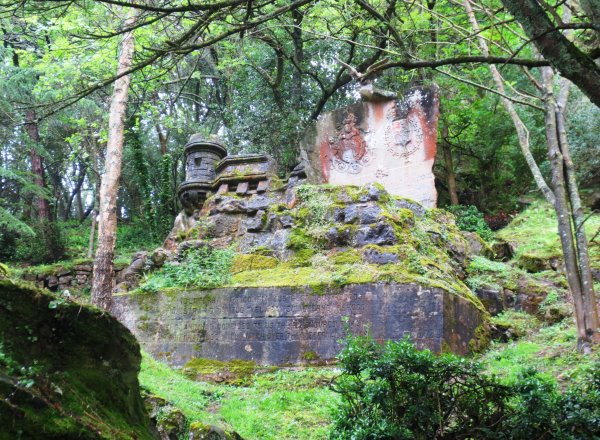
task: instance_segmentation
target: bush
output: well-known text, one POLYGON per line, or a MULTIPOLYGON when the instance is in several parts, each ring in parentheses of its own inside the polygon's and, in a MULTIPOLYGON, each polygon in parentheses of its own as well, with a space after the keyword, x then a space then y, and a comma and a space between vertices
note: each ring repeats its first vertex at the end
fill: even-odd
POLYGON ((231 249, 215 249, 209 246, 188 249, 178 262, 166 262, 162 269, 151 274, 139 288, 144 291, 155 292, 162 288, 175 287, 193 287, 209 289, 219 287, 228 282, 231 276, 231 269, 234 253, 231 249))
POLYGON ((479 234, 483 239, 488 241, 494 238, 493 232, 485 221, 483 213, 478 210, 477 207, 470 205, 459 205, 455 206, 450 206, 446 208, 447 210, 455 215, 457 225, 462 231, 475 232, 479 234))
POLYGON ((495 377, 483 373, 481 364, 449 354, 437 356, 428 350, 418 351, 407 338, 397 342, 390 341, 381 345, 368 336, 347 337, 344 348, 339 357, 342 373, 333 386, 333 390, 341 394, 342 400, 335 414, 330 439, 421 439, 478 438, 498 439, 517 438, 558 439, 592 439, 600 435, 600 374, 597 369, 591 371, 589 379, 561 394, 554 383, 532 370, 527 370, 513 383, 502 383, 495 377))
POLYGON ((58 223, 48 221, 38 222, 31 227, 35 235, 22 235, 17 238, 14 243, 14 254, 11 259, 15 261, 26 261, 33 264, 37 264, 48 263, 59 260, 65 256, 65 242, 58 223))

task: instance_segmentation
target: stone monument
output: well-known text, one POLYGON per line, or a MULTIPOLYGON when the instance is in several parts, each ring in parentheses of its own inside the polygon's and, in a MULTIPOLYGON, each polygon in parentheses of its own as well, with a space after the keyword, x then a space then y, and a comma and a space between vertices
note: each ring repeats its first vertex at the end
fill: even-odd
POLYGON ((316 183, 329 183, 341 185, 360 185, 377 182, 381 184, 392 194, 414 200, 427 207, 436 207, 437 197, 432 169, 436 153, 437 129, 439 106, 437 86, 411 88, 400 98, 382 98, 363 102, 324 114, 307 134, 301 148, 301 157, 310 181, 316 183))
POLYGON ((185 265, 185 253, 195 249, 234 249, 230 280, 220 288, 206 289, 195 287, 162 292, 122 291, 114 297, 113 313, 135 334, 143 348, 154 356, 178 366, 199 357, 221 360, 243 359, 269 365, 294 364, 310 361, 329 362, 337 355, 347 324, 353 333, 363 332, 366 325, 377 340, 396 339, 409 335, 418 346, 440 351, 469 352, 486 340, 487 315, 480 301, 462 281, 469 261, 469 245, 447 212, 425 209, 435 206, 436 196, 431 170, 435 149, 438 103, 435 89, 416 88, 398 100, 386 98, 365 102, 325 115, 308 136, 302 151, 303 161, 285 180, 276 176, 274 162, 264 155, 229 156, 221 143, 194 135, 185 146, 186 179, 177 190, 183 207, 165 244, 149 260, 185 265))

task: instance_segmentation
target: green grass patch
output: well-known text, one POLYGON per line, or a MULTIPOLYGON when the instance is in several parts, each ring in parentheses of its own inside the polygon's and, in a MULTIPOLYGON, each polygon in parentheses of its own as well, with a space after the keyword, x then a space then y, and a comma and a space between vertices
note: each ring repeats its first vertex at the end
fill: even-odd
POLYGON ((338 396, 325 386, 337 374, 336 370, 325 368, 318 369, 312 368, 297 370, 280 370, 273 373, 255 374, 247 386, 219 385, 195 381, 144 354, 139 378, 142 386, 153 394, 160 396, 182 410, 191 423, 198 421, 236 431, 245 439, 297 439, 308 440, 325 438, 331 419, 331 411, 338 401, 338 396))
MULTIPOLYGON (((515 245, 517 256, 525 254, 546 258, 556 257, 562 254, 558 233, 556 215, 554 209, 547 203, 543 201, 536 201, 520 214, 505 228, 496 233, 497 237, 515 245)), ((593 213, 585 223, 586 233, 590 239, 600 229, 600 215, 593 213)), ((589 251, 596 256, 596 260, 600 260, 600 249, 596 246, 592 246, 589 251)))
POLYGON ((490 349, 479 358, 486 366, 486 370, 510 381, 515 380, 521 372, 529 368, 534 368, 561 385, 566 386, 583 377, 600 359, 600 353, 597 349, 590 355, 582 355, 577 348, 577 339, 575 325, 569 320, 565 320, 557 324, 540 328, 536 331, 530 331, 526 336, 519 340, 506 343, 493 342, 490 349))

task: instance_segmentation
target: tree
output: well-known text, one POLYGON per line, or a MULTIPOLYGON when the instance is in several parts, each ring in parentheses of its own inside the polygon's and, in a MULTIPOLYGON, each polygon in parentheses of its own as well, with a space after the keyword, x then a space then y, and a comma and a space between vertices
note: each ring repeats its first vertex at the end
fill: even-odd
MULTIPOLYGON (((546 182, 529 148, 529 135, 512 102, 506 98, 502 98, 505 109, 512 119, 518 134, 520 144, 536 183, 548 202, 554 207, 558 221, 558 230, 563 252, 567 280, 574 302, 579 344, 582 350, 590 353, 590 344, 600 342, 599 323, 588 252, 587 239, 583 228, 584 216, 573 165, 568 146, 563 110, 567 103, 569 85, 567 81, 561 81, 560 105, 557 104, 553 91, 553 81, 554 73, 551 67, 542 67, 541 83, 540 87, 543 93, 547 150, 552 172, 551 189, 546 182)), ((497 89, 506 96, 503 77, 495 66, 489 65, 497 89)), ((474 30, 479 31, 480 27, 469 0, 464 0, 463 3, 474 30)), ((479 32, 478 39, 482 52, 487 55, 490 51, 484 38, 479 32)))
MULTIPOLYGON (((98 245, 94 262, 92 289, 92 303, 106 310, 110 310, 112 299, 113 262, 117 228, 117 196, 121 171, 125 122, 128 95, 131 78, 129 74, 122 75, 129 70, 133 61, 135 45, 134 41, 133 30, 129 30, 123 36, 121 44, 117 72, 118 78, 115 82, 109 110, 108 136, 104 169, 101 180, 99 204, 98 245)), ((125 19, 125 27, 131 27, 135 22, 135 15, 125 19)))
MULTIPOLYGON (((591 0, 580 2, 589 16, 590 22, 571 24, 564 24, 558 14, 549 6, 536 0, 502 0, 504 5, 522 25, 524 30, 543 56, 563 77, 567 78, 581 89, 590 99, 594 104, 600 107, 600 66, 594 61, 593 56, 583 51, 559 31, 570 28, 581 29, 593 29, 600 34, 600 22, 598 21, 600 6, 597 1, 591 0), (550 12, 558 22, 554 24, 548 16, 550 12)), ((566 8, 574 8, 573 4, 567 4, 566 8)))

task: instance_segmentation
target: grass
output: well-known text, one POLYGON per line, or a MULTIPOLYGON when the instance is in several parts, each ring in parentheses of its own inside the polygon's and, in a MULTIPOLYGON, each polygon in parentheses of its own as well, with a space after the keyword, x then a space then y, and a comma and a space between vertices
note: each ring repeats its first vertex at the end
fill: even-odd
MULTIPOLYGON (((558 233, 556 215, 552 207, 544 201, 535 201, 505 228, 496 233, 496 237, 509 242, 515 244, 517 256, 524 254, 530 254, 545 258, 549 258, 561 254, 561 248, 558 233)), ((590 239, 600 227, 600 215, 594 214, 589 217, 585 224, 586 233, 590 239)), ((600 261, 600 249, 596 246, 592 246, 590 250, 600 261)))
POLYGON ((139 379, 142 386, 152 393, 163 397, 181 410, 191 422, 199 421, 236 431, 245 439, 323 439, 327 434, 332 408, 338 403, 338 396, 325 385, 336 375, 337 371, 329 368, 290 370, 279 370, 275 372, 254 375, 249 386, 221 385, 195 381, 144 354, 139 379))
POLYGON ((571 320, 567 319, 560 323, 530 331, 524 338, 506 343, 493 342, 489 350, 479 358, 486 366, 487 371, 509 381, 514 380, 525 368, 534 368, 547 377, 557 381, 561 385, 566 385, 578 380, 594 363, 600 359, 600 350, 588 356, 581 354, 577 349, 577 340, 575 327, 571 320))

